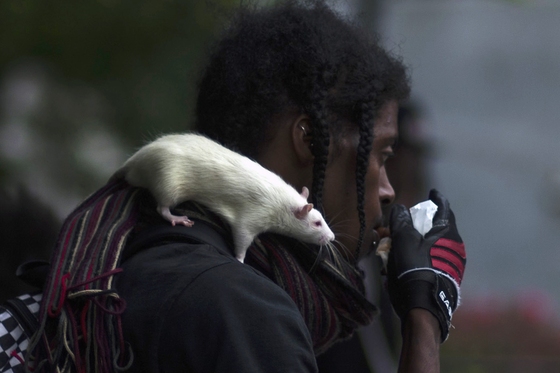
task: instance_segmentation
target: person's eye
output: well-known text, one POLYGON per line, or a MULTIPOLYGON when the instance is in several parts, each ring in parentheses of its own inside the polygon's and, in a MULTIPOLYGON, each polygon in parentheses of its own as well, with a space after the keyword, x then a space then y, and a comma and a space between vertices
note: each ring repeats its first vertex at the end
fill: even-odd
POLYGON ((386 151, 388 152, 383 152, 382 155, 383 164, 385 164, 388 160, 389 159, 394 157, 395 155, 396 154, 392 151, 386 151))

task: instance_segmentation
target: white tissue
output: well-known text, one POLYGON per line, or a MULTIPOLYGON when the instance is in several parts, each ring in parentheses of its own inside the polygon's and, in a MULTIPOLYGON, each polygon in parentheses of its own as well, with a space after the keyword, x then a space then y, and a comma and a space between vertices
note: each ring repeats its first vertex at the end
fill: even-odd
POLYGON ((435 214, 437 210, 437 205, 430 200, 426 200, 410 208, 410 211, 413 223, 414 228, 424 236, 432 227, 432 221, 435 214))

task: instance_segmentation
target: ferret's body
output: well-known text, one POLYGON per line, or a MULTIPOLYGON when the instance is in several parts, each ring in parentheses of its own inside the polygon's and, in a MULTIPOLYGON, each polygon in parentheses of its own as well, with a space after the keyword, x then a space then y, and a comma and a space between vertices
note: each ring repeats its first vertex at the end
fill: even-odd
POLYGON ((148 188, 158 203, 158 211, 173 224, 179 223, 189 226, 193 223, 186 217, 172 216, 168 209, 188 200, 196 201, 204 205, 228 222, 232 228, 236 257, 242 262, 247 249, 256 235, 265 231, 270 231, 291 236, 302 241, 322 245, 334 240, 334 235, 318 211, 307 203, 308 192, 305 187, 301 195, 279 177, 248 158, 230 150, 203 136, 192 134, 166 135, 146 145, 125 162, 124 166, 113 177, 122 177, 133 186, 148 188))

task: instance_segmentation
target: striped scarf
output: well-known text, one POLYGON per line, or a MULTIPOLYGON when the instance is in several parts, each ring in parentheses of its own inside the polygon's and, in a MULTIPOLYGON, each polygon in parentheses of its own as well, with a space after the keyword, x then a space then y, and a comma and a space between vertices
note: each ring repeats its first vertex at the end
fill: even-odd
MULTIPOLYGON (((113 287, 113 277, 122 270, 117 267, 128 238, 158 218, 154 203, 145 203, 146 194, 122 181, 112 181, 90 196, 68 216, 64 223, 52 255, 50 272, 45 287, 39 315, 40 328, 30 341, 26 357, 26 369, 35 373, 48 372, 111 372, 125 370, 132 362, 130 347, 124 340, 121 327, 121 315, 127 305, 113 287)), ((245 262, 261 271, 288 293, 297 305, 311 333, 316 354, 322 353, 337 340, 350 336, 357 327, 371 322, 377 309, 365 299, 361 273, 357 268, 341 258, 339 253, 333 251, 322 260, 317 260, 318 250, 317 246, 306 245, 290 238, 272 234, 263 234, 256 239, 247 254, 245 262)), ((212 214, 193 202, 176 212, 208 221, 221 230, 228 228, 212 214)))
POLYGON ((314 347, 315 355, 319 355, 330 347, 336 341, 351 336, 357 327, 369 324, 378 310, 364 296, 364 290, 362 278, 359 271, 345 261, 340 261, 336 266, 332 258, 326 258, 314 267, 317 257, 317 247, 305 245, 299 242, 279 235, 266 234, 256 239, 248 253, 245 262, 264 273, 287 292, 297 305, 311 334, 314 347))
POLYGON ((131 362, 130 354, 121 332, 120 317, 125 307, 125 301, 120 298, 113 287, 113 278, 120 270, 117 266, 126 241, 138 218, 138 209, 135 201, 138 190, 121 181, 109 183, 89 197, 67 217, 59 234, 58 240, 51 256, 51 265, 38 315, 40 327, 30 341, 26 355, 26 370, 36 372, 112 372, 125 368, 131 362))

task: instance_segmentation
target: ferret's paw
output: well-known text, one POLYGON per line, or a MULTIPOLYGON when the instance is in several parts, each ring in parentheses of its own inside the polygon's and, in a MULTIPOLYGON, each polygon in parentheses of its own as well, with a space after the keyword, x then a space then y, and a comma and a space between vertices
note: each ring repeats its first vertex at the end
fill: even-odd
POLYGON ((174 226, 178 224, 183 225, 187 227, 192 227, 194 223, 194 222, 189 219, 186 215, 181 216, 173 215, 170 211, 169 207, 167 206, 163 206, 159 205, 158 207, 158 211, 162 216, 162 217, 168 221, 174 226))
POLYGON ((170 221, 173 226, 178 225, 183 225, 187 227, 192 227, 194 224, 194 222, 187 217, 185 216, 175 216, 171 218, 170 221))

